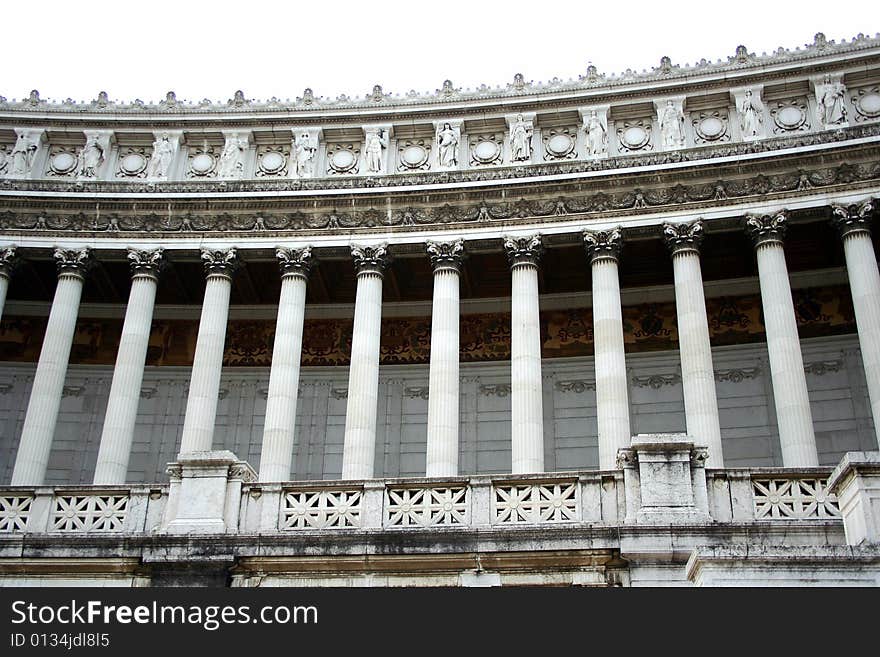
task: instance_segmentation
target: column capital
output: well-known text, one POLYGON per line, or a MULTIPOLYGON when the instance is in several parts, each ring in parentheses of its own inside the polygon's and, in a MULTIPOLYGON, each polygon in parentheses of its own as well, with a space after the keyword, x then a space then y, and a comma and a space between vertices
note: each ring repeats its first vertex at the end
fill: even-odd
POLYGON ((223 250, 201 249, 201 258, 205 271, 206 277, 216 276, 220 276, 231 279, 233 272, 238 268, 239 264, 237 255, 237 251, 234 247, 223 250))
POLYGON ((839 231, 842 239, 845 239, 850 236, 860 233, 864 233, 870 235, 870 225, 873 212, 876 206, 876 201, 873 199, 868 199, 860 203, 847 205, 832 205, 832 221, 839 231))
POLYGON ((667 246, 673 256, 685 253, 699 253, 699 249, 703 236, 703 223, 701 218, 692 222, 675 224, 667 223, 663 223, 663 236, 667 246))
POLYGON ((276 252, 282 279, 288 276, 298 276, 307 279, 314 264, 311 246, 306 246, 299 249, 295 248, 277 247, 276 252))
POLYGON ((16 253, 16 248, 13 244, 5 247, 0 248, 0 277, 10 278, 13 270, 14 270, 18 263, 19 259, 16 253))
POLYGON ((542 242, 541 234, 520 237, 512 236, 503 236, 503 245, 508 258, 509 264, 511 269, 525 265, 537 267, 543 254, 544 248, 542 242))
POLYGON ((784 238, 787 227, 787 211, 783 209, 773 214, 763 215, 747 215, 746 220, 746 231, 751 238, 756 249, 761 246, 775 243, 781 246, 784 238))
POLYGON ((78 249, 65 249, 57 246, 54 251, 54 257, 59 277, 66 274, 75 276, 81 279, 85 277, 86 272, 92 264, 91 257, 91 252, 89 248, 85 247, 78 249))
POLYGON ((386 268, 390 265, 391 257, 387 251, 387 244, 383 243, 371 246, 363 245, 351 245, 351 253, 354 260, 356 273, 358 276, 371 273, 382 277, 386 268))
POLYGON ((158 280, 159 273, 165 263, 164 256, 164 249, 160 248, 153 250, 142 250, 129 248, 127 256, 130 267, 132 278, 142 277, 146 277, 158 280))
POLYGON ((584 246, 592 264, 600 260, 606 259, 610 259, 616 262, 619 258, 623 243, 623 235, 619 226, 607 231, 593 231, 585 230, 583 234, 584 246))
POLYGON ((438 242, 428 241, 426 244, 426 249, 431 261, 432 268, 434 273, 445 270, 454 271, 460 274, 462 263, 466 256, 463 240, 460 239, 448 242, 438 242))

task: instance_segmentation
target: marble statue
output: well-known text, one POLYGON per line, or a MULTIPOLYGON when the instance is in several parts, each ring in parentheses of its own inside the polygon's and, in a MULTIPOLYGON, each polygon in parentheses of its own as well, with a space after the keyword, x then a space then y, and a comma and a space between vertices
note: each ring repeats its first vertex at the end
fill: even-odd
POLYGON ((763 120, 761 112, 762 107, 759 101, 754 100, 752 89, 747 89, 743 97, 739 107, 741 133, 744 139, 761 136, 763 120))
POLYGON ((175 144, 170 141, 169 134, 165 133, 153 143, 153 153, 150 160, 147 174, 149 178, 166 178, 175 153, 175 144))
POLYGON ((667 100, 666 105, 660 114, 659 120, 661 135, 664 147, 671 148, 683 147, 685 143, 684 126, 684 118, 681 111, 676 108, 673 100, 667 100))
POLYGON ((832 81, 830 76, 826 75, 820 91, 817 94, 818 106, 817 110, 820 118, 824 125, 834 125, 846 122, 845 91, 844 85, 838 80, 832 81))
POLYGON ((589 118, 586 123, 585 128, 587 139, 587 150, 589 155, 600 155, 607 152, 607 131, 603 122, 598 116, 596 110, 592 110, 589 118))
POLYGON ((313 177, 315 169, 315 164, 318 148, 317 144, 312 139, 310 133, 304 132, 295 139, 294 148, 296 171, 297 177, 313 177))
POLYGON ((23 131, 18 134, 16 143, 12 152, 12 163, 10 173, 13 175, 24 176, 29 174, 33 165, 38 148, 38 144, 32 133, 28 131, 23 131))
POLYGON ((244 154, 248 147, 248 142, 237 134, 227 136, 223 151, 220 156, 218 167, 218 176, 221 178, 239 178, 243 175, 244 163, 244 154))
POLYGON ((522 114, 520 114, 510 128, 510 137, 511 161, 526 161, 531 160, 531 142, 532 132, 530 128, 524 120, 522 114))
POLYGON ((442 167, 456 167, 458 163, 458 152, 459 138, 455 130, 452 129, 450 123, 446 122, 437 132, 438 155, 439 165, 442 167))
POLYGON ((79 154, 79 165, 78 174, 80 177, 93 178, 97 176, 98 169, 104 161, 106 157, 105 150, 96 135, 90 135, 87 140, 85 145, 79 154))
POLYGON ((367 135, 365 151, 365 159, 367 172, 372 173, 383 173, 384 149, 388 147, 388 139, 386 131, 380 129, 376 132, 371 133, 367 135))

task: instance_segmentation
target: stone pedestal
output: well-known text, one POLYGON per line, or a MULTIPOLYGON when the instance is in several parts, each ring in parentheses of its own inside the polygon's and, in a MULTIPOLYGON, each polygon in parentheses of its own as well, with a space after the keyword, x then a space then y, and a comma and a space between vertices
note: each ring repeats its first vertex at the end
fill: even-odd
POLYGON ((178 461, 169 464, 170 485, 169 498, 162 527, 163 533, 176 534, 219 534, 236 532, 242 484, 256 481, 256 474, 247 462, 241 461, 229 450, 193 452, 178 455, 178 461))
POLYGON ((709 521, 705 465, 707 451, 705 447, 695 445, 686 434, 639 434, 632 438, 631 447, 618 450, 618 467, 623 467, 626 502, 626 522, 640 524, 679 524, 704 523, 709 521))
POLYGON ((844 524, 847 543, 852 546, 864 544, 880 544, 880 452, 848 452, 829 477, 828 487, 831 492, 837 495, 844 524))

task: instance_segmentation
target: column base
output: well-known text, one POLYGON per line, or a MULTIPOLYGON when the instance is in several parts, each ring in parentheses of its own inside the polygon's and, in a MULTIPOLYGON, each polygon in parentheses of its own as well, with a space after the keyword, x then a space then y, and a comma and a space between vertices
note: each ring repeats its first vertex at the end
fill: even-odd
POLYGON ((216 451, 194 452, 179 455, 178 460, 168 465, 168 472, 171 478, 169 496, 161 533, 176 534, 221 534, 238 532, 237 519, 242 483, 256 481, 256 474, 248 463, 240 460, 231 451, 216 451))

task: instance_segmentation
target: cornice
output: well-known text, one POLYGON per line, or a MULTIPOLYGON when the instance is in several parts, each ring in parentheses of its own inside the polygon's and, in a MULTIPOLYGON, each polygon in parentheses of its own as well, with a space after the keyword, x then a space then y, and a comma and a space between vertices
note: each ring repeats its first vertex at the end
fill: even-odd
POLYGON ((872 148, 865 151, 871 160, 841 158, 837 161, 820 154, 810 160, 796 159, 789 162, 772 161, 752 167, 732 164, 726 169, 701 170, 703 177, 689 178, 674 170, 653 178, 652 187, 642 186, 648 177, 614 178, 612 186, 572 186, 557 193, 535 185, 527 196, 476 195, 471 199, 461 190, 454 205, 449 197, 423 198, 431 205, 411 206, 412 197, 366 198, 364 204, 349 202, 345 211, 335 209, 331 204, 291 204, 282 200, 227 206, 212 204, 210 211, 202 207, 113 203, 70 204, 60 199, 52 203, 27 199, 10 200, 0 212, 0 227, 7 235, 82 236, 87 239, 141 236, 164 240, 200 237, 286 237, 370 234, 379 230, 395 233, 504 228, 519 225, 563 225, 589 221, 627 219, 686 211, 694 216, 752 202, 791 201, 830 193, 876 196, 880 187, 880 159, 872 148))
POLYGON ((818 70, 828 60, 837 65, 876 57, 880 48, 880 35, 869 37, 860 35, 849 41, 829 41, 820 32, 804 48, 786 49, 781 47, 769 54, 755 55, 742 45, 727 59, 710 62, 704 59, 692 65, 677 65, 664 57, 657 66, 648 71, 637 72, 629 70, 619 74, 603 74, 590 65, 578 78, 565 81, 555 78, 547 82, 526 81, 520 74, 513 81, 498 87, 481 86, 476 89, 459 89, 448 79, 435 92, 392 95, 377 85, 368 94, 353 98, 343 94, 335 99, 324 98, 308 89, 293 101, 274 98, 267 101, 249 99, 239 90, 226 102, 205 100, 195 103, 183 101, 170 91, 160 102, 115 102, 104 91, 90 102, 47 102, 35 91, 27 98, 17 101, 0 97, 0 112, 27 116, 52 114, 98 118, 111 113, 115 118, 147 116, 152 120, 161 117, 178 118, 220 116, 224 118, 256 116, 314 120, 314 116, 348 111, 371 114, 423 109, 439 109, 450 111, 480 104, 517 103, 523 104, 583 96, 591 96, 642 87, 666 89, 677 84, 696 81, 745 78, 749 76, 768 77, 774 70, 797 68, 818 70))

